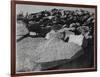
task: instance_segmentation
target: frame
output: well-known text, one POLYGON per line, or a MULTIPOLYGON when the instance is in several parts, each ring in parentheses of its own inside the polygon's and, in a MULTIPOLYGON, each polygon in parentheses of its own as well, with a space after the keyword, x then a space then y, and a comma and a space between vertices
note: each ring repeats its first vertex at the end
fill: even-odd
POLYGON ((53 74, 67 73, 84 72, 97 71, 97 6, 95 5, 87 5, 71 4, 51 3, 45 2, 41 2, 21 1, 16 1, 12 0, 11 3, 11 76, 23 76, 34 75, 53 74), (50 31, 53 30, 55 31, 56 38, 60 38, 58 39, 65 41, 62 43, 62 42, 54 40, 51 42, 50 40, 46 46, 44 46, 44 42, 42 43, 43 44, 39 43, 39 47, 35 47, 38 51, 37 52, 33 54, 33 51, 35 51, 35 49, 31 49, 38 43, 35 44, 36 41, 37 43, 37 38, 39 39, 38 41, 42 41, 46 40, 46 41, 53 37, 55 38, 55 36, 52 36, 51 38, 50 34, 54 34, 50 31), (83 38, 79 37, 75 39, 74 40, 71 38, 75 38, 75 36, 77 33, 81 33, 84 37, 83 38), (38 63, 32 65, 30 61, 31 60, 35 59, 34 55, 35 56, 37 56, 40 58, 35 60, 35 63, 38 63), (68 48, 69 44, 68 45, 64 43, 69 43, 70 40, 71 47, 67 50, 73 53, 68 53, 66 54, 65 52, 68 48), (62 44, 65 46, 68 46, 64 49, 62 48, 58 49, 62 44), (38 23, 39 21, 39 27, 36 26, 32 27, 34 23, 38 23), (79 19, 73 20, 74 15, 77 18, 81 18, 79 19), (47 47, 53 46, 54 48, 54 50, 47 47), (55 48, 57 46, 58 50, 56 53, 55 50, 54 52, 55 48), (22 26, 22 24, 23 21, 26 26, 22 26), (39 15, 40 13, 40 18, 37 19, 36 16, 38 17, 39 15), (36 67, 34 71, 33 69, 33 66, 36 67), (73 32, 77 29, 78 32, 73 32), (68 56, 66 56, 64 57, 64 53, 65 54, 68 56), (56 56, 55 59, 52 57, 56 56), (43 24, 40 24, 40 20, 41 22, 43 24), (21 24, 21 26, 17 25, 20 24, 21 24), (56 45, 55 46, 56 42, 58 44, 56 45), (59 51, 62 51, 61 54, 59 51), (58 52, 59 54, 59 57, 57 53, 58 52), (38 65, 39 66, 36 66, 34 65, 38 65), (64 11, 63 12, 63 13, 60 12, 64 11), (35 41, 33 40, 34 38, 35 40, 35 41), (79 40, 77 41, 76 39, 77 39, 79 40), (50 43, 54 42, 53 43, 53 44, 50 43), (27 53, 25 52, 26 50, 27 52, 27 53), (63 56, 60 55, 63 54, 63 56), (69 18, 70 20, 67 19, 69 18), (86 20, 82 20, 83 19, 84 19, 86 20), (49 23, 52 22, 54 23, 49 23), (70 29, 68 28, 71 27, 70 29), (66 35, 66 40, 65 38, 66 35), (60 46, 58 46, 57 45, 60 45, 60 46), (51 13, 52 11, 52 15, 51 13), (41 16, 42 14, 42 18, 41 16), (64 18, 65 16, 65 20, 64 18), (57 19, 58 17, 58 21, 57 19), (62 26, 63 24, 63 28, 62 26), (28 41, 28 45, 27 43, 28 41), (75 52, 76 50, 76 54, 75 52))

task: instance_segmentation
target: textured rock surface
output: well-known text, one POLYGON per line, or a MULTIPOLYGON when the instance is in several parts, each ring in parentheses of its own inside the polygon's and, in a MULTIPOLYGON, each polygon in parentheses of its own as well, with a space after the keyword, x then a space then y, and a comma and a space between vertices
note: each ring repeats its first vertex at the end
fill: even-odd
MULTIPOLYGON (((53 62, 51 66, 51 67, 53 66, 58 64, 58 62, 56 62, 56 64, 52 61, 59 61, 65 59, 71 59, 72 56, 81 49, 78 45, 72 43, 64 45, 64 43, 60 42, 56 40, 55 40, 51 42, 47 43, 49 42, 43 38, 32 38, 28 37, 26 38, 25 38, 19 42, 17 44, 16 59, 16 63, 17 67, 16 68, 17 72, 19 71, 23 72, 24 71, 34 71, 41 70, 41 66, 40 66, 41 64, 49 61, 49 62, 53 62), (46 44, 48 43, 48 45, 46 44), (44 47, 45 46, 47 47, 44 47)), ((63 64, 63 63, 64 62, 60 63, 63 64)), ((46 68, 48 68, 47 66, 46 68)), ((47 64, 48 66, 48 63, 47 64)))
POLYGON ((54 39, 49 41, 48 41, 44 44, 43 42, 40 46, 40 47, 37 48, 37 51, 39 55, 38 54, 39 58, 36 62, 41 63, 46 62, 50 62, 60 60, 67 59, 71 59, 73 55, 74 56, 78 51, 82 50, 81 46, 78 45, 74 43, 66 43, 60 40, 54 39))
POLYGON ((25 23, 21 22, 23 21, 18 21, 20 22, 16 23, 16 29, 17 27, 16 31, 17 29, 16 34, 17 35, 25 35, 29 32, 27 28, 25 27, 25 23))
POLYGON ((36 54, 35 50, 39 43, 43 41, 45 39, 41 38, 32 38, 29 37, 25 38, 19 42, 17 44, 16 57, 16 70, 18 71, 22 71, 20 72, 25 71, 31 71, 35 69, 34 67, 36 66, 36 62, 35 64, 36 58, 36 56, 37 52, 36 54))

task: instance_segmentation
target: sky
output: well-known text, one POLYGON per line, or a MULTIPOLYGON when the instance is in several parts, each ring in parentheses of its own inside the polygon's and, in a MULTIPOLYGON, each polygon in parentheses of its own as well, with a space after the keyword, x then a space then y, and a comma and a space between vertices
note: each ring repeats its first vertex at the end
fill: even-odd
MULTIPOLYGON (((25 14, 27 11, 30 15, 30 13, 34 13, 39 12, 45 10, 49 10, 54 8, 61 9, 75 10, 81 9, 79 8, 70 7, 66 7, 52 6, 48 6, 38 5, 34 5, 20 4, 16 4, 16 14, 20 13, 21 11, 25 14)), ((81 8, 90 12, 93 12, 94 14, 95 10, 94 8, 81 8)))

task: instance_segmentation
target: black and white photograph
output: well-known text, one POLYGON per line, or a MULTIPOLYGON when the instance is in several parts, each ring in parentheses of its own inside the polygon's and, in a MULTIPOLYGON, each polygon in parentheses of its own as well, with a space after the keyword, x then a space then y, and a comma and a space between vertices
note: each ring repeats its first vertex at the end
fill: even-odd
POLYGON ((96 42, 95 44, 96 37, 95 39, 96 31, 96 12, 95 8, 91 7, 81 7, 63 6, 49 5, 29 4, 16 4, 16 24, 15 22, 16 26, 15 25, 16 30, 15 34, 16 38, 16 49, 16 59, 15 57, 16 65, 16 73, 34 72, 38 72, 66 70, 68 71, 69 70, 90 69, 94 69, 96 68, 95 57, 96 51, 95 46, 96 42))

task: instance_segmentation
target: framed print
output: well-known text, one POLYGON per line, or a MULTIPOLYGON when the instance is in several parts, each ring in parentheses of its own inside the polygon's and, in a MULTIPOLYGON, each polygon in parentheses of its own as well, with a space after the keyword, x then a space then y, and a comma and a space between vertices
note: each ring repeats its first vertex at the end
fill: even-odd
POLYGON ((15 0, 11 1, 11 76, 23 76, 34 75, 51 74, 68 73, 81 72, 85 72, 96 71, 97 69, 97 6, 95 5, 88 5, 70 4, 52 3, 42 2, 22 1, 13 1, 15 0))

